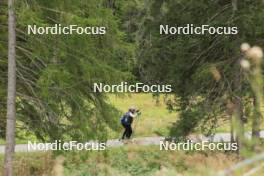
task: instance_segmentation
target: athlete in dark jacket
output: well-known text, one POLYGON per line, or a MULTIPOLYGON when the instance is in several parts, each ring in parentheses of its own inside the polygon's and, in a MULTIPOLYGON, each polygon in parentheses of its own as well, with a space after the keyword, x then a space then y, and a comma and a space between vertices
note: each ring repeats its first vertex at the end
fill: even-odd
POLYGON ((132 126, 131 126, 135 117, 136 117, 138 112, 140 111, 136 110, 136 108, 130 108, 126 114, 121 118, 121 123, 125 130, 124 131, 123 136, 122 134, 122 139, 130 139, 131 136, 133 131, 132 130, 132 126))

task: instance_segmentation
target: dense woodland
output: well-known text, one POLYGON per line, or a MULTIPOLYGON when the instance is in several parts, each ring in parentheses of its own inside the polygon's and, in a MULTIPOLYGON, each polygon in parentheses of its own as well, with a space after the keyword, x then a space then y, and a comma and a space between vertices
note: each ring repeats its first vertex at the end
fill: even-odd
MULTIPOLYGON (((171 132, 180 131, 187 135, 195 127, 202 124, 209 133, 214 127, 214 121, 226 116, 228 102, 235 103, 240 100, 241 118, 250 118, 252 109, 252 101, 254 95, 247 77, 240 68, 239 60, 244 56, 240 50, 241 43, 246 42, 256 45, 263 46, 263 35, 264 23, 262 19, 264 14, 262 1, 246 1, 235 4, 228 1, 147 1, 143 0, 127 1, 123 0, 117 1, 95 1, 91 0, 74 2, 70 1, 16 1, 17 31, 17 119, 22 122, 19 126, 33 132, 39 138, 43 140, 59 138, 64 134, 68 137, 85 139, 98 136, 95 132, 109 126, 114 129, 116 124, 111 123, 117 112, 106 101, 106 95, 92 92, 92 85, 95 81, 111 84, 126 80, 131 82, 139 81, 150 84, 173 84, 175 99, 168 101, 171 108, 182 111, 182 119, 171 132), (50 26, 56 24, 79 24, 85 26, 107 26, 107 35, 100 36, 78 35, 67 36, 61 35, 27 35, 27 24, 35 24, 41 26, 50 26), (239 30, 239 35, 172 35, 160 36, 159 31, 159 24, 167 24, 171 26, 189 24, 220 26, 237 26, 239 30)), ((7 66, 7 5, 2 1, 1 6, 1 120, 1 137, 5 135, 7 66)))
MULTIPOLYGON (((82 141, 86 141, 90 139, 106 139, 106 128, 117 129, 116 118, 120 116, 120 112, 108 102, 106 93, 92 93, 93 82, 100 82, 110 84, 119 83, 124 80, 133 83, 139 81, 148 84, 173 84, 173 98, 167 99, 168 109, 180 112, 180 119, 176 121, 171 131, 172 136, 186 136, 198 127, 206 134, 214 133, 216 121, 228 121, 237 125, 232 125, 231 131, 237 130, 238 137, 231 140, 240 140, 243 129, 244 123, 252 123, 253 136, 258 139, 262 115, 261 109, 263 88, 261 67, 263 64, 254 60, 258 56, 241 52, 240 45, 245 42, 264 48, 264 4, 262 0, 169 0, 47 0, 21 0, 15 2, 16 28, 16 60, 17 68, 16 107, 17 131, 23 130, 43 141, 58 139, 72 139, 82 141), (159 35, 159 24, 178 25, 193 24, 197 25, 208 24, 212 26, 237 26, 239 30, 238 35, 159 35), (77 24, 83 26, 105 26, 107 30, 106 35, 27 35, 27 24, 35 24, 39 26, 44 26, 77 24), (254 58, 250 60, 251 67, 247 71, 241 67, 241 62, 248 58, 254 58)), ((5 139, 6 125, 6 119, 8 51, 8 9, 6 1, 0 1, 0 134, 1 138, 5 139)), ((244 146, 242 138, 239 145, 244 146)), ((254 48, 260 52, 259 47, 254 48)))

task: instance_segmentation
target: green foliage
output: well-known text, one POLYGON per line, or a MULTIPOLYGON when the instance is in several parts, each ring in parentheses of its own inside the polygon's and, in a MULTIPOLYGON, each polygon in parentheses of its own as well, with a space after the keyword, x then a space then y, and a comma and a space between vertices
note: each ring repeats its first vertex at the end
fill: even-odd
MULTIPOLYGON (((68 140, 72 138, 76 140, 83 141, 93 138, 106 138, 106 128, 117 129, 117 125, 114 120, 119 116, 118 111, 111 105, 107 101, 107 96, 103 93, 93 93, 93 83, 115 84, 123 80, 132 80, 133 76, 129 71, 131 70, 134 58, 134 50, 132 45, 126 42, 124 34, 120 29, 116 16, 112 13, 112 9, 105 5, 105 1, 88 0, 74 1, 48 1, 36 0, 32 1, 24 0, 16 3, 17 23, 17 110, 18 121, 22 123, 22 128, 32 131, 40 140, 64 139, 68 140), (105 26, 108 32, 102 36, 80 35, 27 35, 27 25, 34 25, 41 26, 52 26, 55 24, 67 25, 72 24, 77 24, 81 26, 105 26)), ((6 93, 4 88, 7 74, 6 65, 1 64, 1 89, 0 96, 3 101, 6 93)), ((0 44, 1 53, 6 53, 6 44, 0 44)), ((5 121, 5 111, 1 109, 1 120, 5 121)), ((6 28, 5 33, 1 33, 2 38, 6 37, 6 28)), ((5 107, 5 102, 1 102, 1 106, 5 107)), ((1 23, 6 23, 6 17, 1 23)), ((0 61, 6 63, 6 58, 0 61)))
MULTIPOLYGON (((181 130, 185 134, 193 131, 195 127, 209 125, 222 117, 226 117, 226 107, 227 100, 235 101, 236 97, 242 97, 246 99, 252 95, 250 88, 239 67, 239 59, 241 58, 240 47, 241 43, 246 41, 256 44, 260 46, 264 46, 264 41, 260 35, 263 35, 263 21, 260 16, 263 16, 263 2, 250 0, 238 3, 238 10, 234 10, 231 1, 227 2, 198 0, 186 1, 167 1, 149 1, 145 7, 146 14, 139 28, 138 35, 140 39, 138 43, 138 62, 140 70, 140 79, 151 84, 169 84, 173 85, 176 102, 170 103, 180 106, 181 120, 177 122, 172 130, 172 135, 178 135, 173 132, 181 130), (239 35, 159 35, 159 25, 162 24, 172 26, 184 26, 187 24, 193 24, 196 26, 207 24, 213 26, 237 26, 239 30, 239 35), (241 79, 241 88, 238 84, 238 79, 241 79), (198 104, 192 104, 198 100, 198 104), (201 103, 199 100, 202 97, 201 103)), ((205 130, 206 134, 209 131, 205 130)))
POLYGON ((6 119, 5 121, 6 111, 6 96, 7 92, 6 90, 7 84, 6 86, 7 78, 6 74, 7 72, 7 29, 7 17, 6 13, 2 13, 8 10, 7 9, 5 6, 1 6, 1 2, 0 4, 0 12, 1 10, 0 17, 0 76, 1 74, 0 79, 0 138, 4 137, 5 135, 6 119))
MULTIPOLYGON (((92 92, 93 82, 101 82, 107 84, 114 84, 124 80, 131 82, 139 81, 149 84, 172 84, 175 97, 166 102, 170 111, 180 110, 181 116, 171 131, 172 135, 181 133, 185 135, 199 127, 207 134, 212 133, 216 123, 221 117, 226 117, 226 104, 228 100, 234 101, 236 96, 243 97, 243 103, 249 108, 249 103, 244 102, 252 97, 252 93, 245 77, 239 70, 237 62, 241 55, 239 48, 240 44, 245 41, 263 46, 264 42, 262 38, 263 32, 263 2, 250 0, 238 3, 238 10, 234 10, 231 1, 222 2, 218 1, 192 0, 187 2, 182 0, 158 0, 154 1, 136 0, 122 0, 118 1, 96 0, 65 1, 23 0, 16 3, 17 23, 17 77, 18 81, 17 92, 17 109, 18 119, 22 124, 22 128, 33 133, 42 140, 61 138, 65 139, 74 138, 85 141, 89 138, 96 138, 104 136, 108 128, 117 129, 116 119, 119 115, 118 111, 107 100, 107 95, 92 92), (39 26, 44 26, 77 24, 81 26, 106 26, 107 30, 106 35, 99 36, 79 35, 28 35, 26 32, 28 24, 35 24, 39 26), (159 24, 167 24, 171 26, 178 26, 187 24, 221 26, 237 26, 239 30, 239 35, 176 35, 160 36, 159 31, 159 24), (242 83, 238 91, 236 80, 239 75, 242 83)), ((1 99, 0 122, 0 135, 4 136, 5 117, 7 60, 6 56, 7 46, 6 40, 7 36, 6 14, 0 14, 1 29, 0 42, 0 75, 0 95, 1 99)), ((251 115, 250 111, 244 110, 247 114, 251 115)), ((1 8, 6 11, 5 4, 1 8)))
POLYGON ((128 145, 124 147, 112 148, 104 152, 83 152, 67 153, 66 155, 67 159, 64 164, 64 171, 65 175, 107 175, 112 176, 116 175, 127 176, 141 176, 164 175, 172 176, 175 175, 208 175, 216 175, 216 170, 212 168, 219 168, 227 166, 235 161, 233 154, 225 154, 213 152, 209 153, 197 152, 190 153, 181 151, 160 151, 158 146, 142 146, 128 145), (219 160, 223 161, 221 165, 216 164, 219 160))

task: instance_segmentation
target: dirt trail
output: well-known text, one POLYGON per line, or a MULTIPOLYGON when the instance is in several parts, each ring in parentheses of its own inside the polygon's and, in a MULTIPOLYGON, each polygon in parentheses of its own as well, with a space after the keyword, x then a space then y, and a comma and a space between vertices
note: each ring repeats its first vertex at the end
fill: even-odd
MULTIPOLYGON (((194 142, 202 141, 221 142, 229 142, 230 140, 230 133, 218 133, 214 135, 209 137, 206 137, 202 135, 190 135, 188 138, 188 139, 193 141, 194 142)), ((128 143, 132 143, 136 145, 160 145, 160 141, 166 140, 165 139, 165 137, 137 137, 139 138, 135 138, 130 142, 128 143)), ((17 144, 15 148, 15 151, 18 152, 29 152, 40 151, 42 150, 38 150, 28 149, 28 144, 17 144)), ((110 139, 112 140, 108 140, 106 144, 107 147, 119 147, 125 145, 126 142, 119 141, 118 139, 110 139)), ((0 153, 4 153, 4 145, 0 145, 0 153)), ((244 135, 248 138, 250 138, 252 133, 248 132, 244 135)), ((260 136, 261 134, 261 138, 264 138, 264 131, 261 131, 260 136)))

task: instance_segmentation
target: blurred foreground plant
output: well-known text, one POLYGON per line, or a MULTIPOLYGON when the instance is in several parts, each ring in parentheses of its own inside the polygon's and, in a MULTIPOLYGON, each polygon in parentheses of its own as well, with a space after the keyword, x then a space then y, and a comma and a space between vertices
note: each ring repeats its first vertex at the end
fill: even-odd
POLYGON ((244 42, 241 46, 241 51, 245 54, 245 58, 242 59, 240 63, 242 68, 245 70, 247 75, 248 75, 249 81, 250 84, 252 89, 253 95, 253 101, 254 111, 252 119, 252 141, 255 145, 260 139, 260 126, 263 120, 263 97, 263 79, 262 70, 261 66, 263 58, 263 51, 260 47, 256 46, 250 47, 250 45, 244 42))

